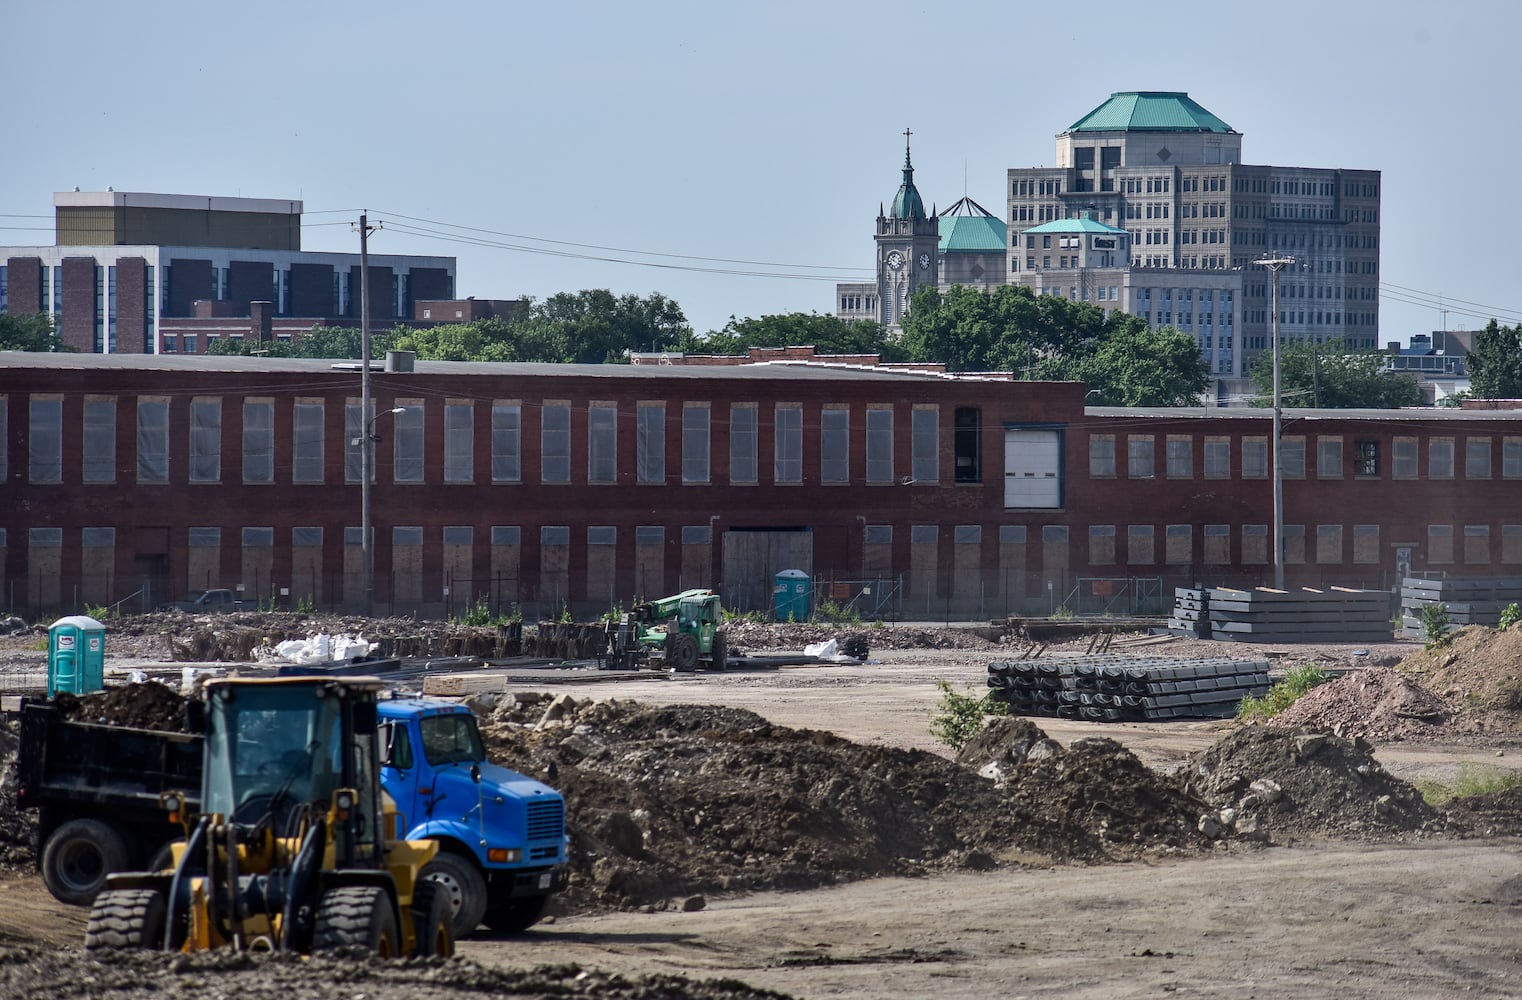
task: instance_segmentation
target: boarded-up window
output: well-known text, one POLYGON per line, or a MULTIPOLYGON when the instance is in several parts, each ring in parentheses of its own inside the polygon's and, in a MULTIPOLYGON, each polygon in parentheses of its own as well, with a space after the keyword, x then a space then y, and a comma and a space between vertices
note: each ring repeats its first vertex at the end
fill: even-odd
POLYGON ((401 412, 393 414, 394 456, 394 481, 398 483, 423 483, 425 473, 424 436, 424 407, 420 399, 400 404, 401 412))
POLYGON ((893 480, 893 409, 885 407, 873 407, 866 410, 866 482, 873 484, 890 484, 893 480))
POLYGON ((214 483, 220 481, 221 433, 221 400, 213 398, 195 398, 190 403, 189 451, 189 481, 195 483, 214 483))
POLYGON ((637 471, 637 481, 642 484, 665 485, 665 405, 660 402, 640 402, 637 408, 637 471))
POLYGON ((324 476, 324 405, 321 401, 296 402, 293 408, 293 422, 294 442, 292 472, 292 480, 296 483, 322 483, 324 476))
POLYGON ((1106 565, 1115 563, 1115 525, 1089 525, 1089 564, 1094 565, 1106 565))
POLYGON ((1285 524, 1283 528, 1284 564, 1306 564, 1305 535, 1305 526, 1298 524, 1293 525, 1285 524))
POLYGON ((1317 477, 1325 479, 1337 479, 1342 477, 1342 438, 1338 436, 1317 436, 1317 477))
POLYGON ((682 481, 687 484, 706 484, 710 482, 710 406, 705 402, 688 402, 683 405, 682 470, 682 481))
POLYGON ((821 482, 825 484, 847 484, 849 480, 849 409, 835 406, 826 406, 821 413, 821 482))
POLYGON ((1089 473, 1091 478, 1114 478, 1116 474, 1116 445, 1115 436, 1111 434, 1090 434, 1089 439, 1089 473))
POLYGON ((137 427, 137 478, 140 483, 167 483, 169 478, 168 433, 168 416, 169 402, 165 399, 143 397, 138 400, 137 427))
POLYGON ((1155 563, 1156 559, 1154 525, 1129 525, 1127 541, 1127 562, 1132 565, 1147 565, 1155 563))
POLYGON ((1262 479, 1268 477, 1269 471, 1268 440, 1264 437, 1243 437, 1241 444, 1242 457, 1241 474, 1243 479, 1262 479))
POLYGON ((1376 564, 1380 562, 1380 526, 1376 524, 1360 524, 1354 526, 1353 539, 1353 563, 1358 564, 1376 564))
POLYGON ((1466 525, 1463 532, 1464 542, 1464 549, 1463 560, 1466 564, 1487 564, 1491 561, 1490 552, 1490 530, 1488 525, 1466 525))
POLYGON ((1171 479, 1189 479, 1193 477, 1193 463, 1192 438, 1188 436, 1169 435, 1166 440, 1166 455, 1167 477, 1171 479))
POLYGON ((1204 478, 1209 479, 1228 479, 1231 475, 1230 438, 1222 436, 1206 437, 1204 444, 1204 478))
POLYGON ((1241 530, 1241 562, 1245 565, 1265 565, 1269 563, 1269 533, 1267 524, 1243 524, 1241 530))
MULTIPOLYGON (((274 405, 272 400, 246 400, 243 405, 243 480, 247 483, 272 483, 274 479, 273 463, 274 441, 273 417, 274 405)), ((358 480, 358 469, 354 476, 358 480)))
POLYGON ((730 463, 729 476, 731 484, 754 484, 758 482, 758 409, 755 403, 743 404, 732 404, 730 410, 730 463))
POLYGON ((1452 479, 1454 475, 1455 453, 1455 443, 1453 437, 1431 438, 1428 443, 1428 479, 1452 479))
POLYGON ((30 399, 30 420, 28 442, 28 481, 34 483, 57 483, 62 481, 62 399, 35 396, 30 399))
POLYGON ((775 458, 774 479, 775 483, 800 483, 802 479, 802 407, 795 404, 777 404, 775 411, 775 458))
POLYGON ((617 418, 616 405, 611 403, 592 403, 588 411, 588 483, 611 484, 616 482, 617 418))
POLYGON ((446 403, 444 410, 444 480, 448 483, 470 484, 474 480, 474 440, 473 436, 474 404, 468 401, 453 401, 446 403))
POLYGON ((1223 565, 1231 563, 1231 526, 1222 524, 1206 524, 1203 531, 1204 541, 1203 561, 1208 564, 1223 565))
POLYGON ((115 481, 116 437, 116 398, 85 398, 83 414, 82 466, 82 480, 87 483, 106 483, 115 481))
POLYGON ((1453 526, 1444 524, 1434 524, 1428 526, 1428 564, 1441 564, 1452 563, 1454 559, 1453 526))
POLYGON ((1169 564, 1191 564, 1193 557, 1192 526, 1187 524, 1170 524, 1165 527, 1165 561, 1169 564))
POLYGON ((522 471, 521 424, 521 403, 494 403, 492 411, 492 481, 500 483, 521 483, 522 471))
POLYGON ((1487 480, 1491 478, 1491 439, 1487 437, 1468 437, 1465 443, 1465 478, 1487 480))
POLYGON ((554 403, 546 402, 541 409, 541 480, 545 483, 568 483, 570 479, 570 406, 566 403, 554 403))
POLYGON ((1281 470, 1284 477, 1291 479, 1303 479, 1305 475, 1306 442, 1304 436, 1295 436, 1281 438, 1281 470))
POLYGON ((912 412, 912 478, 917 483, 933 483, 938 481, 939 453, 939 408, 917 406, 912 412))
POLYGON ((1154 437, 1150 435, 1128 435, 1128 478, 1154 478, 1154 454, 1155 450, 1154 437))
POLYGON ((1319 524, 1316 531, 1317 541, 1316 563, 1321 564, 1339 564, 1343 562, 1342 540, 1343 530, 1340 524, 1319 524))
POLYGON ((1522 524, 1504 524, 1502 528, 1501 562, 1511 564, 1522 563, 1522 524))
POLYGON ((1418 475, 1418 445, 1416 437, 1394 437, 1392 444, 1392 454, 1391 475, 1393 479, 1403 480, 1416 479, 1418 475))

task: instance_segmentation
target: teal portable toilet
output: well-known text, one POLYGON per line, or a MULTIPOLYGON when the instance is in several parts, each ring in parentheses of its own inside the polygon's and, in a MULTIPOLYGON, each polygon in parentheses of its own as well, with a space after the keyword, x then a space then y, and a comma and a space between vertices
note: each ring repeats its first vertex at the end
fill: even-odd
POLYGON ((104 690, 104 659, 105 625, 83 614, 61 618, 50 626, 48 658, 48 694, 50 698, 58 693, 85 694, 104 690))
POLYGON ((801 570, 791 569, 779 572, 775 577, 774 604, 775 619, 780 622, 794 621, 799 622, 809 620, 811 610, 810 577, 801 570))

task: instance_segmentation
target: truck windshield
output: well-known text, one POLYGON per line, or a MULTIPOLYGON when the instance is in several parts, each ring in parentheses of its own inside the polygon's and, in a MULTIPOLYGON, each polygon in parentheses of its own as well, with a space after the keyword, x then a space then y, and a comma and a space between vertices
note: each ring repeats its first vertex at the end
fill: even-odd
POLYGON ((484 750, 474 716, 462 713, 427 716, 420 720, 421 738, 425 758, 431 766, 465 762, 469 763, 482 762, 485 758, 484 750))

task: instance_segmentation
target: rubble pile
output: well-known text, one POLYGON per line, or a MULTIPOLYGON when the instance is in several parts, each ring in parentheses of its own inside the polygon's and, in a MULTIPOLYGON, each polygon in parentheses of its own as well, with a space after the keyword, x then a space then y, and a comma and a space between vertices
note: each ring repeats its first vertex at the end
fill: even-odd
POLYGON ((264 953, 226 949, 187 955, 168 955, 152 951, 118 951, 105 958, 93 958, 80 951, 0 948, 0 996, 22 1000, 53 1000, 58 997, 105 996, 120 1000, 173 997, 177 1000, 221 1000, 226 997, 279 998, 286 1000, 350 1000, 361 997, 383 997, 387 1000, 443 1000, 480 997, 591 998, 598 1000, 787 1000, 785 995, 726 979, 697 980, 677 975, 617 975, 568 964, 524 969, 485 967, 463 958, 384 960, 352 950, 304 958, 290 953, 264 953))
POLYGON ((731 650, 753 652, 772 650, 798 650, 810 645, 836 638, 842 651, 856 657, 854 650, 919 649, 1000 650, 1017 641, 1011 632, 999 640, 992 640, 976 631, 963 628, 937 628, 880 624, 778 623, 737 619, 724 623, 723 630, 731 650))
POLYGON ((1372 747, 1361 738, 1344 739, 1328 733, 1287 726, 1251 725, 1241 727, 1190 759, 1180 773, 1187 789, 1217 809, 1215 816, 1202 818, 1201 827, 1217 826, 1240 836, 1281 843, 1302 837, 1330 837, 1370 839, 1443 832, 1443 815, 1425 803, 1416 788, 1388 774, 1372 757, 1372 747))
POLYGON ((12 720, 0 720, 0 868, 23 868, 36 864, 35 848, 37 829, 37 817, 35 811, 21 811, 16 795, 17 771, 17 754, 19 743, 19 723, 12 720))
POLYGON ((1377 667, 1353 671, 1313 688, 1272 720, 1271 725, 1299 727, 1324 731, 1345 738, 1361 737, 1376 741, 1428 740, 1451 735, 1452 712, 1446 702, 1405 675, 1387 668, 1377 667))
POLYGON ((1446 701, 1456 713, 1464 716, 1479 730, 1503 734, 1522 734, 1522 627, 1501 630, 1470 624, 1437 644, 1410 656, 1397 665, 1396 669, 1446 701))

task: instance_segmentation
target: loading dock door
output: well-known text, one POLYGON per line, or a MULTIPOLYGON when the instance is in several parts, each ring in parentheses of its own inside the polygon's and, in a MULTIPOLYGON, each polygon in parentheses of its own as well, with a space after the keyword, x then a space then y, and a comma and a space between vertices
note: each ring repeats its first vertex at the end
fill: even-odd
POLYGON ((722 534, 721 600, 726 608, 742 611, 771 612, 773 605, 773 590, 776 574, 787 569, 800 570, 812 577, 812 531, 808 529, 784 528, 728 528, 722 534))
POLYGON ((1005 433, 1005 490, 1004 505, 1006 509, 1021 508, 1059 509, 1062 505, 1061 453, 1061 431, 1041 429, 1007 429, 1005 433))

